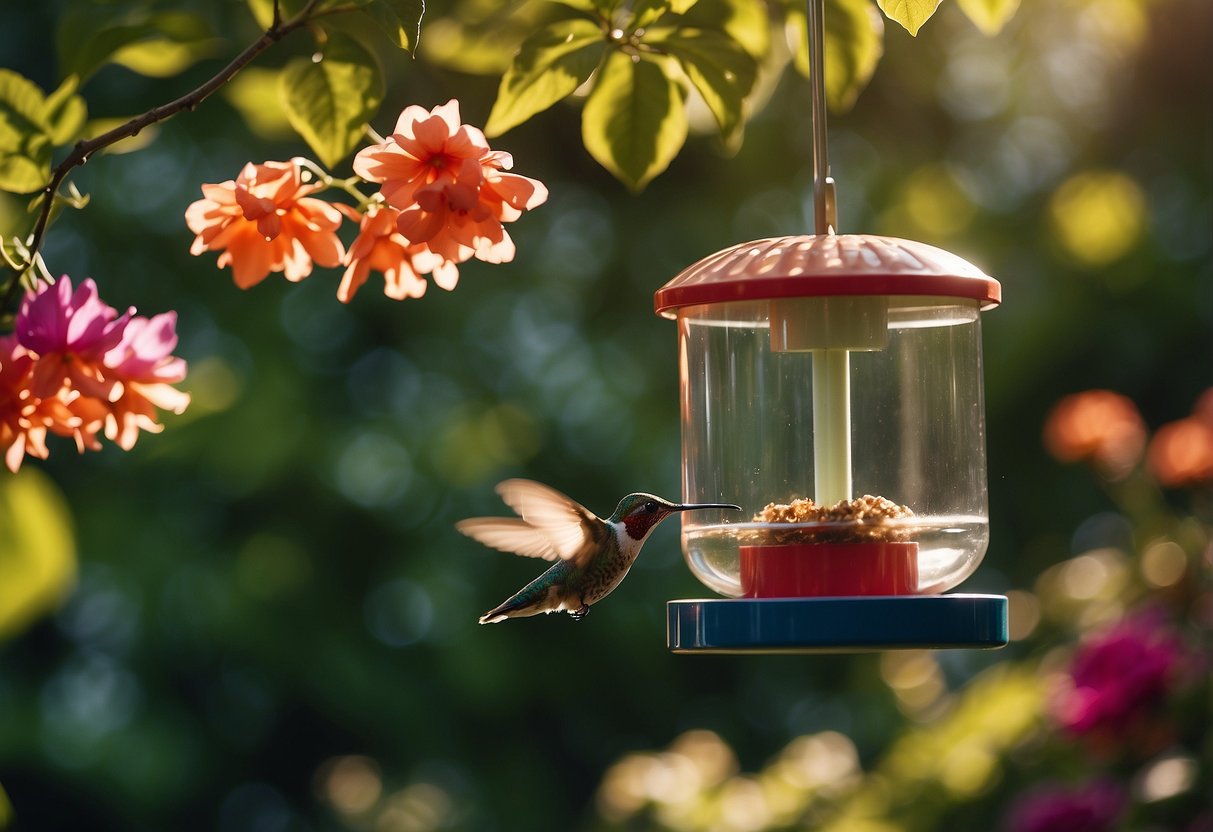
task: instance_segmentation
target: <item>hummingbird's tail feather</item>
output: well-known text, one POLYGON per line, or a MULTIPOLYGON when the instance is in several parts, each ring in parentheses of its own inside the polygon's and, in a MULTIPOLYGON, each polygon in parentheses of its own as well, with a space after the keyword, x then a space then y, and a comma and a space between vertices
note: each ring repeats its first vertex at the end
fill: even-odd
POLYGON ((487 612, 478 619, 480 624, 498 623, 512 617, 525 617, 555 610, 539 603, 532 599, 526 599, 518 600, 516 596, 487 612))
POLYGON ((579 599, 569 607, 569 601, 559 586, 543 581, 541 576, 501 604, 487 612, 479 618, 479 623, 484 624, 501 622, 508 618, 523 617, 575 609, 582 606, 579 599))

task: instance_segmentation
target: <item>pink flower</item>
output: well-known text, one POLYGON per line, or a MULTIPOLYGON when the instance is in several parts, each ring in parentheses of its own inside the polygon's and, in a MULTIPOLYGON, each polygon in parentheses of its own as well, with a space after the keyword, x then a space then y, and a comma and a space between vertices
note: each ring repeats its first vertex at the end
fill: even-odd
POLYGON ((1052 711, 1057 722, 1074 734, 1125 732, 1135 717, 1142 716, 1170 692, 1184 657, 1184 650, 1178 637, 1154 611, 1143 611, 1125 618, 1109 629, 1091 636, 1080 644, 1071 662, 1069 683, 1053 703, 1052 711))
POLYGON ((149 318, 137 317, 132 319, 124 330, 122 340, 104 356, 104 362, 113 378, 121 382, 123 392, 112 404, 106 419, 105 436, 127 451, 135 444, 140 430, 159 433, 164 427, 156 422, 157 408, 182 414, 190 402, 190 395, 170 386, 183 380, 186 375, 186 361, 170 354, 177 344, 176 312, 168 312, 149 318))
POLYGON ((197 255, 209 250, 223 250, 216 264, 221 268, 231 265, 235 283, 242 288, 248 288, 260 282, 271 272, 282 272, 289 281, 299 281, 311 274, 313 262, 328 267, 339 265, 345 254, 336 232, 341 223, 341 214, 334 205, 308 195, 318 189, 318 184, 304 184, 298 159, 285 162, 266 162, 259 165, 247 164, 235 181, 202 185, 204 199, 192 203, 185 213, 188 226, 197 235, 191 247, 191 253, 197 255))
POLYGON ((513 163, 509 154, 490 150, 481 130, 460 123, 458 102, 453 100, 428 112, 417 105, 404 109, 393 133, 385 143, 366 148, 354 158, 354 171, 369 181, 381 183, 381 192, 388 204, 399 211, 397 228, 411 244, 423 244, 450 263, 461 263, 472 257, 496 263, 512 260, 516 248, 502 226, 547 200, 547 190, 540 182, 508 172, 513 163))
POLYGON ((1067 788, 1051 785, 1040 788, 1022 798, 1012 811, 1008 825, 1010 832, 1112 832, 1126 805, 1125 797, 1120 788, 1110 782, 1101 780, 1088 783, 1075 788, 1067 788))
POLYGON ((381 272, 385 280, 384 292, 387 296, 397 300, 425 295, 427 284, 422 275, 431 273, 436 283, 446 289, 453 289, 458 279, 458 269, 456 264, 430 251, 426 244, 412 244, 398 232, 396 224, 399 212, 391 206, 372 206, 365 215, 359 215, 353 209, 341 205, 344 213, 360 220, 360 232, 350 248, 347 257, 348 265, 338 292, 338 299, 347 304, 368 278, 371 270, 381 272))
POLYGON ((62 387, 79 391, 82 395, 106 399, 115 394, 115 382, 106 380, 102 365, 102 355, 118 342, 134 308, 119 317, 116 311, 100 300, 95 283, 88 278, 73 292, 71 280, 65 276, 52 285, 42 284, 24 297, 15 322, 16 336, 21 345, 38 356, 30 386, 32 394, 42 399, 52 396, 62 387))
POLYGON ((125 449, 132 447, 140 429, 157 432, 163 428, 155 420, 158 407, 181 413, 189 403, 189 395, 170 386, 185 378, 185 361, 170 354, 177 342, 174 312, 151 318, 133 317, 134 308, 121 315, 99 299, 94 281, 86 280, 73 292, 70 279, 64 276, 52 286, 42 285, 26 294, 16 320, 14 335, 0 340, 0 439, 9 469, 17 471, 25 453, 46 459, 46 433, 74 437, 79 451, 99 449, 101 432, 125 449))

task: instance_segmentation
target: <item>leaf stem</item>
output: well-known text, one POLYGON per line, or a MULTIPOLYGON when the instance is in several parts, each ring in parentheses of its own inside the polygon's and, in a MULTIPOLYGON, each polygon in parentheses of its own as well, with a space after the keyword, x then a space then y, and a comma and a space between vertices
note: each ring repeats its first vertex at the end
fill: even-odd
POLYGON ((271 25, 214 76, 193 90, 165 104, 155 107, 100 135, 79 141, 52 172, 49 182, 42 190, 42 200, 35 225, 29 240, 29 266, 14 274, 0 298, 0 314, 9 306, 24 275, 38 258, 50 219, 56 195, 67 176, 74 169, 85 164, 93 154, 122 140, 136 135, 144 129, 186 110, 192 111, 203 101, 233 78, 237 73, 264 51, 293 31, 307 24, 312 17, 319 0, 310 0, 292 19, 282 20, 278 2, 274 2, 274 13, 271 25))

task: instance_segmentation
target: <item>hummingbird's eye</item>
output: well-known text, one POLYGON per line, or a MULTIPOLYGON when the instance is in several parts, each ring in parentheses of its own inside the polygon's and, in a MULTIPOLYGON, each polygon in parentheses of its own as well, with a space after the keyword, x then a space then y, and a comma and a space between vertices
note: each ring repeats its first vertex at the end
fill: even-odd
POLYGON ((649 500, 644 505, 644 510, 648 513, 654 513, 658 510, 658 506, 656 502, 649 500))

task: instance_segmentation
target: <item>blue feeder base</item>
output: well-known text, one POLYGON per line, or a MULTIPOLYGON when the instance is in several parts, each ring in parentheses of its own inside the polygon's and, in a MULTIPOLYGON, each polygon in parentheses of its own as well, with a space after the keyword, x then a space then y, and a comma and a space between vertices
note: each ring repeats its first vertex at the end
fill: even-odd
POLYGON ((667 602, 668 646, 675 653, 819 653, 876 651, 880 650, 964 648, 993 649, 1008 643, 1007 597, 993 595, 953 594, 949 595, 678 600, 667 602))

